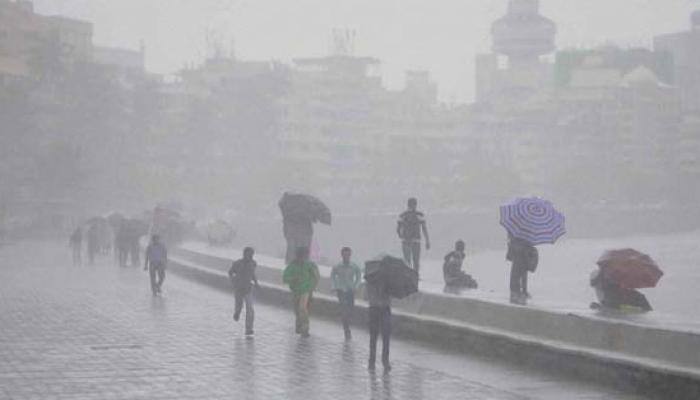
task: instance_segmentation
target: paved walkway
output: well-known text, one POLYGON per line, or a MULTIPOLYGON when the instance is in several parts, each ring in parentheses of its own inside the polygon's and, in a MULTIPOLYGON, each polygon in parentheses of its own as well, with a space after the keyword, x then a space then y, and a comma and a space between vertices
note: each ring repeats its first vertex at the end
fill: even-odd
POLYGON ((71 267, 69 251, 52 244, 24 244, 0 248, 0 399, 339 399, 401 399, 642 399, 589 384, 523 370, 495 361, 445 353, 411 342, 396 340, 392 345, 393 370, 388 374, 367 372, 367 334, 357 329, 353 342, 343 342, 341 328, 333 322, 312 320, 312 337, 305 340, 294 335, 290 312, 272 307, 258 306, 255 338, 247 339, 242 335, 243 325, 232 322, 232 296, 168 275, 162 297, 151 297, 145 272, 135 268, 118 269, 105 259, 93 267, 71 267))

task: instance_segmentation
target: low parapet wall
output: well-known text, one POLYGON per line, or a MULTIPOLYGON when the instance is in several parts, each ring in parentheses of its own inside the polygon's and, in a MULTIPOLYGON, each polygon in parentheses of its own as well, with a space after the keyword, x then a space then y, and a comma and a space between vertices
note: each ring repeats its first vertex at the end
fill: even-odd
MULTIPOLYGON (((642 391, 653 391, 663 393, 663 398, 700 398, 700 335, 693 332, 683 332, 643 326, 627 322, 492 302, 440 293, 422 292, 395 303, 395 332, 412 337, 430 341, 436 344, 483 354, 501 356, 524 363, 571 373, 618 385, 623 381, 642 391)), ((233 260, 224 256, 181 248, 175 251, 174 268, 220 288, 230 287, 225 275, 233 260)), ((282 281, 282 264, 280 260, 258 256, 258 279, 264 283, 260 296, 263 301, 288 304, 289 297, 282 281)), ((322 278, 315 304, 315 313, 337 316, 337 305, 330 290, 329 268, 321 267, 322 278)), ((361 299, 357 304, 357 318, 364 322, 366 305, 361 299)))

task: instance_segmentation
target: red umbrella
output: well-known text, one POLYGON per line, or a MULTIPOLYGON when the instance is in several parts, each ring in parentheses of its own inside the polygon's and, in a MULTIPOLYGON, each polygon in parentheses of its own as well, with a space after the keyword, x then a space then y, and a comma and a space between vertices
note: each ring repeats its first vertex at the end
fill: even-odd
POLYGON ((606 278, 618 284, 623 288, 628 289, 635 289, 655 287, 662 276, 663 272, 651 257, 636 250, 632 249, 607 250, 597 262, 606 278))

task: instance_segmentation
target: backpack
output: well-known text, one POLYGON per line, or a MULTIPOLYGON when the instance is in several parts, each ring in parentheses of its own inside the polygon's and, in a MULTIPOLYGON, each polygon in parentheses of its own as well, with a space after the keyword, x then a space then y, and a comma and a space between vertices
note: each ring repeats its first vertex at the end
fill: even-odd
POLYGON ((528 271, 534 273, 538 266, 539 256, 537 248, 533 246, 527 246, 525 249, 525 255, 526 267, 528 271))

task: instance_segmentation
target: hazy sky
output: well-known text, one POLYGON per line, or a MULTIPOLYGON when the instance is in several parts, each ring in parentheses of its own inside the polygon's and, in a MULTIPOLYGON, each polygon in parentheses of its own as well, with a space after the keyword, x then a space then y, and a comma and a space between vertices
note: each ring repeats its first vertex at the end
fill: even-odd
MULTIPOLYGON (((330 33, 333 28, 350 28, 357 31, 356 54, 381 57, 383 77, 388 86, 397 88, 403 85, 403 72, 407 69, 430 69, 439 85, 442 99, 468 101, 473 97, 473 59, 475 54, 490 50, 490 23, 506 11, 507 0, 35 0, 37 12, 48 14, 61 14, 93 21, 95 25, 95 40, 98 44, 136 48, 142 38, 147 47, 147 67, 152 71, 164 73, 175 72, 186 63, 198 63, 208 54, 207 37, 216 38, 228 48, 234 41, 237 57, 244 59, 275 59, 287 61, 294 57, 324 55, 329 49, 330 33)), ((555 21, 559 30, 557 41, 560 47, 597 45, 607 41, 627 45, 649 45, 652 35, 688 29, 690 12, 700 8, 700 0, 541 0, 542 13, 555 21)))

